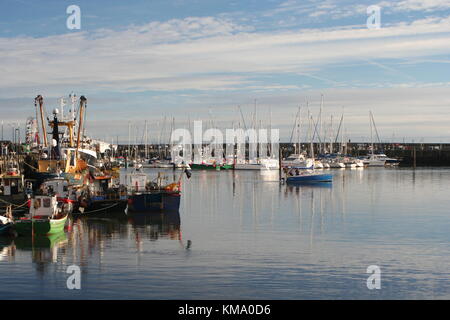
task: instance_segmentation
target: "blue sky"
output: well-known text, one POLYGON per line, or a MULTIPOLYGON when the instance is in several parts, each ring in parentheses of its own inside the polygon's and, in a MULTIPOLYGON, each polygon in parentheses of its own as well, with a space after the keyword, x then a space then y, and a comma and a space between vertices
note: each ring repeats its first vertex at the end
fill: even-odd
POLYGON ((368 111, 372 110, 380 133, 384 140, 450 142, 450 0, 354 1, 315 1, 205 1, 121 1, 1 0, 0 7, 0 109, 3 122, 24 122, 26 117, 34 114, 33 99, 38 93, 44 96, 48 111, 55 107, 58 98, 73 91, 88 98, 89 114, 89 132, 96 137, 110 139, 119 135, 122 141, 128 137, 128 120, 142 130, 144 120, 149 121, 152 136, 159 136, 163 117, 174 117, 178 127, 184 125, 188 119, 209 119, 211 114, 217 125, 224 128, 241 120, 236 106, 241 105, 249 120, 256 98, 259 118, 266 125, 271 111, 273 126, 280 128, 282 138, 289 137, 294 116, 299 104, 304 106, 302 116, 306 118, 306 100, 312 113, 317 115, 322 93, 324 97, 324 118, 338 118, 344 109, 347 136, 354 140, 368 140, 368 111), (74 4, 81 8, 81 30, 67 30, 66 25, 66 7, 74 4), (381 9, 381 29, 367 29, 366 22, 368 5, 378 5, 381 9))

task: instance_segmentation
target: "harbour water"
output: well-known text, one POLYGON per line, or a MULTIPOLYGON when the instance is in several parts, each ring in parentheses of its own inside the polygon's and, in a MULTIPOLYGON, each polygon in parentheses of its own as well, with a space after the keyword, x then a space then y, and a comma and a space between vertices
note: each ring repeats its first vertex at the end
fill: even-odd
MULTIPOLYGON (((407 169, 369 168, 358 170, 331 170, 334 176, 332 185, 294 187, 280 184, 277 177, 248 171, 195 171, 189 181, 184 177, 182 201, 179 215, 128 216, 121 212, 110 212, 71 219, 69 230, 60 237, 32 243, 30 239, 0 239, 0 295, 5 299, 233 299, 450 299, 450 169, 407 169), (81 290, 69 290, 65 284, 69 275, 65 272, 70 264, 81 267, 81 290), (368 290, 366 282, 368 276, 366 270, 371 264, 381 268, 381 290, 368 290)), ((148 170, 153 177, 159 170, 148 170)))

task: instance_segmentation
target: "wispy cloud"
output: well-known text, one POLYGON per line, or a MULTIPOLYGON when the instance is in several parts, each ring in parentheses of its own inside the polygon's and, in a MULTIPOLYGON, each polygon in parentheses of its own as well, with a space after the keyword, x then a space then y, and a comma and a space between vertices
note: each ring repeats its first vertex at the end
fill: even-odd
POLYGON ((450 9, 450 2, 447 0, 403 0, 401 1, 384 1, 379 4, 381 6, 390 8, 396 11, 425 11, 430 12, 438 10, 446 9, 450 9))
POLYGON ((87 86, 119 91, 172 90, 221 90, 236 89, 258 84, 252 83, 255 73, 289 74, 294 73, 303 73, 315 75, 320 78, 316 71, 329 64, 359 60, 419 58, 439 54, 450 54, 450 17, 418 20, 394 25, 377 30, 355 27, 316 29, 308 29, 268 32, 252 32, 246 27, 232 22, 211 17, 197 18, 193 17, 180 20, 172 20, 165 22, 152 22, 146 25, 129 27, 122 31, 100 30, 93 33, 84 32, 40 38, 21 37, 12 39, 0 38, 0 69, 3 75, 0 81, 0 92, 4 95, 20 94, 20 88, 28 87, 71 86, 87 86))

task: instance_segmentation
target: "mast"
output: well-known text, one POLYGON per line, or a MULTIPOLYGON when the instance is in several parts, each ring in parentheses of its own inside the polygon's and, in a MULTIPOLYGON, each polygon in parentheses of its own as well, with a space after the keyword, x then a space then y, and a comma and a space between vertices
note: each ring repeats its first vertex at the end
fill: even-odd
POLYGON ((243 115, 242 110, 240 105, 238 105, 238 109, 239 109, 242 120, 243 122, 244 128, 247 132, 247 127, 245 121, 245 119, 243 115))
POLYGON ((345 137, 344 139, 345 131, 345 123, 344 116, 344 112, 343 110, 342 125, 341 142, 341 152, 344 156, 345 155, 344 148, 344 143, 345 137))
POLYGON ((81 137, 81 133, 83 126, 83 117, 86 105, 86 103, 87 99, 83 96, 81 96, 80 99, 80 110, 79 121, 77 137, 76 156, 75 158, 77 159, 78 157, 78 152, 80 147, 81 137))
POLYGON ((322 110, 323 106, 324 98, 323 94, 321 94, 321 102, 319 114, 318 124, 320 127, 319 131, 318 129, 319 148, 319 153, 323 153, 323 149, 324 147, 322 143, 321 136, 323 137, 323 132, 322 115, 322 110))
POLYGON ((333 132, 333 115, 331 115, 330 118, 330 154, 333 154, 333 136, 332 138, 333 132))
POLYGON ((47 138, 47 133, 45 127, 44 117, 43 102, 43 97, 40 95, 38 95, 35 99, 35 106, 37 106, 37 102, 39 105, 41 122, 43 133, 44 143, 44 147, 46 148, 48 147, 47 138))
POLYGON ((76 95, 72 92, 69 96, 71 100, 72 104, 72 107, 70 111, 70 120, 73 121, 75 120, 75 109, 76 99, 76 95))
POLYGON ((132 122, 128 121, 128 148, 127 157, 128 159, 131 155, 131 123, 132 122))
POLYGON ((61 96, 60 101, 61 116, 60 119, 61 117, 60 121, 63 122, 64 122, 64 107, 66 103, 63 97, 62 98, 61 96))
POLYGON ((297 142, 296 147, 295 154, 300 154, 300 107, 299 105, 298 119, 296 125, 297 142))
POLYGON ((58 113, 58 109, 55 109, 53 113, 54 118, 52 123, 51 124, 53 128, 52 133, 52 144, 51 151, 52 159, 59 160, 61 155, 60 152, 60 147, 59 128, 58 113))
POLYGON ((373 135, 372 122, 370 117, 371 115, 371 111, 369 111, 370 128, 370 132, 371 146, 371 156, 373 157, 374 146, 373 145, 373 135))
POLYGON ((312 134, 313 119, 312 114, 309 119, 309 128, 310 144, 311 158, 314 162, 314 150, 312 134))
POLYGON ((272 141, 272 115, 271 108, 269 105, 269 129, 268 146, 268 150, 269 158, 271 159, 273 158, 272 141))
POLYGON ((148 159, 148 127, 147 120, 145 120, 145 159, 148 159))

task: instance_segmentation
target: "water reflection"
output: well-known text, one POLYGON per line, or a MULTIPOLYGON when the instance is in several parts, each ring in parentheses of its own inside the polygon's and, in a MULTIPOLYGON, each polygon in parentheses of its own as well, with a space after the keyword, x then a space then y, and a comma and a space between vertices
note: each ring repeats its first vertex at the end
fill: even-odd
MULTIPOLYGON (((449 282, 441 281, 448 274, 449 250, 448 199, 450 171, 368 169, 364 170, 333 170, 333 184, 283 185, 275 178, 267 176, 262 178, 259 172, 222 171, 218 172, 195 172, 190 180, 183 178, 183 191, 179 214, 139 214, 129 215, 119 212, 72 218, 64 239, 49 240, 44 244, 19 243, 22 239, 0 239, 0 260, 3 265, 12 262, 20 274, 29 280, 20 290, 14 286, 9 290, 32 292, 40 288, 34 281, 37 276, 30 271, 30 267, 47 276, 40 286, 47 288, 48 297, 59 297, 54 291, 65 283, 65 268, 73 263, 82 267, 84 288, 79 298, 123 298, 123 290, 127 291, 126 298, 199 298, 268 298, 373 298, 374 294, 365 287, 366 269, 369 264, 380 264, 386 275, 385 287, 376 297, 394 298, 423 297, 434 294, 448 297, 449 282), (411 285, 421 290, 416 297, 412 295, 411 285)), ((65 287, 58 294, 71 298, 65 287)), ((0 276, 0 284, 9 278, 0 276)), ((159 170, 148 173, 156 175, 159 170)))
POLYGON ((158 240, 176 240, 180 242, 180 246, 188 248, 191 243, 183 244, 181 234, 181 221, 179 212, 166 214, 143 213, 128 215, 122 212, 114 212, 106 216, 86 217, 76 217, 70 219, 66 231, 47 236, 23 237, 0 237, 0 261, 14 261, 18 253, 29 255, 37 271, 42 275, 48 272, 48 264, 67 264, 68 260, 80 266, 87 266, 93 257, 97 257, 96 262, 101 263, 107 249, 111 247, 115 239, 134 238, 137 252, 141 252, 143 247, 142 243, 146 240, 154 242, 158 240))
POLYGON ((15 253, 15 246, 13 245, 13 241, 12 237, 0 237, 0 261, 14 261, 15 253))
POLYGON ((50 265, 58 262, 58 258, 64 255, 64 249, 68 246, 67 237, 65 232, 61 232, 50 236, 22 237, 18 237, 14 238, 10 237, 6 238, 0 238, 0 261, 14 261, 17 254, 21 252, 30 254, 31 260, 36 270, 41 277, 48 271, 50 265))

